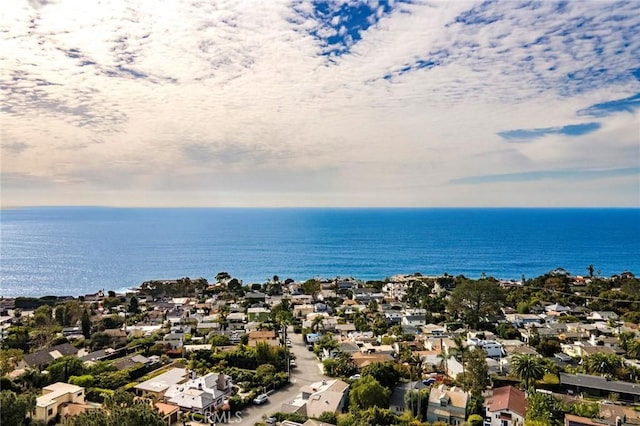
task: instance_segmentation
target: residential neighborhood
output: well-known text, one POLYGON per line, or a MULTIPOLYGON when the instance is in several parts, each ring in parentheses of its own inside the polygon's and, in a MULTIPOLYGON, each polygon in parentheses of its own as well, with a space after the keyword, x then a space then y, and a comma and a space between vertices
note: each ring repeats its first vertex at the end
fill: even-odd
POLYGON ((127 292, 102 291, 78 297, 6 298, 0 299, 2 424, 86 425, 97 419, 149 418, 149 424, 177 425, 244 424, 316 425, 432 425, 511 426, 538 425, 640 425, 640 281, 629 271, 610 277, 573 275, 559 268, 539 277, 512 282, 490 277, 399 275, 379 281, 363 281, 355 278, 311 279, 300 282, 275 276, 264 283, 246 284, 222 271, 210 283, 206 278, 148 281, 127 292))

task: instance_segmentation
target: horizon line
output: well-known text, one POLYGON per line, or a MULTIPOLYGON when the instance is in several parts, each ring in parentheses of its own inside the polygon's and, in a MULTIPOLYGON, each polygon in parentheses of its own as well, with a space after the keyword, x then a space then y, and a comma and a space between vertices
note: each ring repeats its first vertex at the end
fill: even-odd
POLYGON ((160 205, 137 206, 117 205, 65 204, 53 204, 49 205, 44 204, 40 205, 4 206, 0 205, 0 211, 7 210, 30 209, 58 208, 62 209, 69 208, 104 209, 221 209, 243 209, 247 210, 256 209, 265 210, 270 209, 275 210, 279 209, 300 210, 304 209, 315 210, 327 209, 342 210, 348 210, 385 209, 389 210, 396 209, 410 210, 441 209, 548 209, 640 209, 640 205, 630 206, 621 205, 603 206, 588 206, 590 205, 579 206, 495 206, 488 205, 482 206, 417 206, 378 206, 374 205, 366 206, 297 206, 293 205, 277 206, 217 206, 213 205, 209 206, 192 206, 186 205, 182 206, 160 205))

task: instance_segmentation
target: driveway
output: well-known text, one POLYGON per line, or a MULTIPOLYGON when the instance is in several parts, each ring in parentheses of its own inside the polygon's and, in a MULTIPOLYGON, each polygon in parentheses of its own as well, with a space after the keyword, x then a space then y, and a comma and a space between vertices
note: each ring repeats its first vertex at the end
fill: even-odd
POLYGON ((269 394, 269 401, 263 405, 257 406, 253 405, 248 407, 243 411, 241 420, 236 419, 232 419, 233 424, 252 426, 258 422, 262 422, 264 417, 268 417, 271 414, 280 411, 283 403, 292 401, 300 392, 300 387, 309 384, 321 381, 326 378, 321 371, 321 363, 315 355, 307 349, 300 334, 289 333, 288 336, 292 343, 292 347, 290 351, 295 354, 297 367, 291 369, 291 383, 286 387, 269 394))

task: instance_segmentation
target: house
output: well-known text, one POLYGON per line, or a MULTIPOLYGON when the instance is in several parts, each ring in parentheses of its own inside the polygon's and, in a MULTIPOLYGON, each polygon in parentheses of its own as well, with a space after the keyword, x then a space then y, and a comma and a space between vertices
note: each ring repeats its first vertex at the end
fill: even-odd
POLYGON ((345 338, 351 333, 356 331, 355 325, 351 323, 346 323, 348 324, 337 324, 335 325, 335 329, 336 333, 345 338))
POLYGON ((615 312, 611 311, 593 311, 589 317, 587 318, 596 321, 617 321, 619 317, 618 316, 615 312))
POLYGON ((389 311, 384 311, 384 316, 386 321, 388 325, 400 324, 404 315, 403 313, 395 310, 387 310, 389 311))
POLYGON ((256 292, 247 292, 244 296, 244 300, 245 300, 251 305, 257 304, 260 303, 265 303, 266 299, 266 295, 265 293, 254 291, 256 292))
POLYGON ((270 314, 270 310, 262 307, 251 307, 253 308, 248 308, 247 313, 247 320, 250 322, 265 322, 269 320, 270 314))
POLYGON ((154 405, 158 410, 162 416, 164 421, 166 425, 170 426, 175 424, 178 422, 179 414, 179 407, 175 405, 163 403, 164 402, 156 402, 154 405))
POLYGON ((555 303, 545 307, 545 310, 548 315, 555 315, 566 314, 570 313, 571 309, 571 308, 561 305, 559 303, 555 303))
POLYGON ((69 343, 64 343, 50 348, 46 348, 33 353, 24 355, 21 367, 28 366, 26 367, 42 369, 49 365, 53 360, 67 356, 76 355, 79 350, 69 343))
POLYGON ((267 330, 265 331, 253 331, 248 334, 248 346, 255 346, 259 342, 264 342, 274 346, 280 345, 275 331, 271 330, 267 330))
POLYGON ((506 386, 494 389, 492 395, 485 400, 486 415, 485 417, 484 426, 524 426, 527 404, 525 393, 517 388, 510 386, 506 386))
POLYGON ((149 368, 152 364, 152 360, 144 356, 140 355, 134 355, 130 356, 127 356, 117 360, 113 363, 118 370, 123 370, 135 367, 141 367, 149 368))
POLYGON ((219 314, 214 314, 200 317, 198 322, 195 328, 201 333, 205 333, 211 330, 220 330, 219 314))
POLYGON ((501 344, 494 340, 485 340, 474 338, 470 338, 466 340, 469 347, 475 347, 483 349, 487 354, 488 358, 500 358, 504 356, 505 352, 501 344))
POLYGON ((409 326, 413 327, 420 328, 426 325, 426 316, 423 314, 407 314, 402 317, 401 322, 402 326, 409 326))
POLYGON ((167 403, 179 406, 182 410, 194 413, 205 414, 215 411, 224 406, 226 398, 232 391, 232 384, 231 377, 220 373, 214 373, 213 372, 200 377, 193 378, 183 383, 177 384, 170 386, 164 394, 164 398, 167 403))
POLYGON ((85 405, 85 391, 83 387, 78 386, 61 382, 57 382, 43 388, 43 392, 42 396, 36 398, 36 406, 34 419, 46 423, 48 423, 59 415, 65 415, 61 412, 63 407, 73 404, 84 407, 85 405))
POLYGON ((348 390, 349 386, 345 381, 337 380, 326 380, 301 387, 301 392, 293 401, 282 404, 282 412, 294 413, 298 413, 308 417, 318 417, 324 412, 331 412, 335 414, 342 413, 348 398, 348 390))
POLYGON ((293 314, 295 318, 307 317, 307 315, 314 312, 314 305, 308 304, 302 304, 298 305, 294 305, 293 310, 293 314))
POLYGON ((120 329, 107 329, 102 332, 111 338, 112 345, 117 346, 126 344, 127 340, 127 331, 120 329))
POLYGON ((414 381, 412 382, 407 382, 399 384, 393 389, 390 399, 390 404, 389 408, 394 414, 398 415, 402 415, 406 409, 405 400, 405 396, 408 392, 417 390, 421 388, 427 388, 418 381, 414 381))
POLYGON ((359 370, 371 364, 376 363, 381 363, 389 361, 393 361, 393 357, 389 354, 385 353, 379 353, 365 354, 361 352, 356 353, 352 354, 352 359, 354 363, 359 370))
POLYGON ((543 321, 539 315, 533 314, 506 314, 505 317, 507 321, 512 323, 515 327, 519 328, 534 324, 539 326, 543 321))
POLYGON ((121 355, 125 353, 126 349, 124 348, 118 350, 111 348, 105 348, 93 352, 89 352, 85 349, 78 350, 77 356, 82 360, 85 365, 92 365, 96 362, 105 360, 114 359, 121 355))
POLYGON ((182 309, 176 308, 171 310, 166 313, 166 320, 170 322, 171 324, 175 324, 180 323, 183 319, 185 315, 184 311, 182 309))
POLYGON ((167 333, 163 338, 163 342, 166 344, 170 345, 172 350, 180 349, 183 345, 186 334, 184 333, 167 333))
POLYGON ((373 288, 356 288, 352 290, 353 292, 353 300, 361 302, 367 303, 372 300, 380 301, 384 298, 384 294, 380 292, 376 292, 373 288))
POLYGON ((189 373, 187 369, 183 368, 174 368, 166 372, 141 383, 134 387, 135 391, 138 396, 149 394, 157 400, 162 400, 166 391, 173 385, 184 383, 188 380, 189 373))
POLYGON ((449 388, 444 384, 437 387, 433 387, 430 392, 427 410, 427 421, 431 423, 438 422, 443 422, 452 425, 460 425, 466 421, 466 410, 469 398, 467 393, 456 387, 449 388))
POLYGON ((227 315, 228 328, 230 331, 239 330, 244 330, 244 325, 246 322, 246 314, 239 312, 232 312, 227 315))
POLYGON ((578 416, 569 414, 565 414, 564 422, 564 426, 606 426, 610 424, 601 420, 578 416))
POLYGON ((576 392, 584 392, 595 396, 608 398, 610 393, 617 393, 620 400, 635 402, 640 401, 640 384, 628 382, 612 380, 599 376, 594 376, 583 374, 575 374, 559 373, 560 384, 576 392))

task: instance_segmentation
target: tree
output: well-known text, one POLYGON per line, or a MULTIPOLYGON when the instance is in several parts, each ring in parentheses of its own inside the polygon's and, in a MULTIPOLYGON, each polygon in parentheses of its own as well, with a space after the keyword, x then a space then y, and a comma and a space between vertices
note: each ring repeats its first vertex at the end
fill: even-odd
POLYGON ((395 367, 395 363, 387 361, 388 362, 376 362, 366 366, 362 370, 362 377, 371 376, 374 378, 383 386, 390 389, 394 388, 397 384, 399 379, 399 374, 395 367))
POLYGON ((445 374, 448 372, 448 362, 453 356, 452 352, 450 351, 440 351, 442 352, 436 356, 441 360, 440 363, 440 367, 445 374))
POLYGON ((113 395, 106 397, 103 409, 93 410, 88 410, 77 416, 72 417, 69 424, 72 426, 138 426, 142 425, 157 426, 162 426, 166 425, 161 414, 158 409, 147 400, 134 400, 133 394, 120 390, 116 390, 113 395))
POLYGON ((483 417, 477 414, 471 414, 467 420, 467 423, 471 426, 482 426, 483 424, 483 417))
POLYGON ((563 424, 564 414, 564 410, 562 404, 551 395, 546 393, 542 393, 535 391, 529 393, 527 400, 527 407, 525 423, 527 425, 546 426, 559 426, 563 424))
POLYGON ((26 396, 26 394, 18 395, 14 392, 10 390, 2 390, 0 393, 0 407, 2 408, 0 411, 0 424, 5 425, 16 425, 16 426, 24 424, 28 413, 35 409, 35 402, 32 407, 29 400, 26 396))
POLYGON ((314 332, 314 333, 318 333, 319 329, 324 325, 324 318, 322 315, 318 315, 313 318, 312 322, 311 327, 314 332))
POLYGON ((85 308, 82 314, 81 319, 81 325, 82 333, 85 338, 86 339, 90 339, 91 335, 91 331, 92 323, 87 309, 85 308))
POLYGON ((337 424, 337 417, 335 413, 329 411, 325 411, 317 418, 320 422, 334 425, 337 424))
POLYGON ((94 377, 91 375, 83 375, 81 376, 70 376, 68 380, 68 383, 87 388, 93 386, 95 382, 94 377))
POLYGON ((452 292, 450 296, 448 307, 448 311, 461 319, 470 327, 474 329, 478 329, 480 322, 484 320, 488 320, 500 314, 505 297, 503 290, 498 284, 491 280, 486 279, 477 281, 465 280, 458 284, 452 292))
POLYGON ((466 345, 461 335, 456 335, 453 339, 455 347, 451 348, 451 352, 453 356, 460 359, 460 361, 462 368, 462 381, 465 382, 465 373, 466 355, 469 350, 466 345))
POLYGON ((530 354, 517 354, 512 358, 511 367, 511 372, 523 381, 526 389, 528 390, 532 381, 539 380, 544 377, 545 370, 544 366, 539 358, 530 354))
POLYGON ((0 352, 0 375, 4 375, 12 371, 17 368, 18 364, 23 358, 23 351, 20 349, 2 349, 0 352))
POLYGON ((8 330, 6 337, 2 340, 2 345, 4 349, 19 349, 23 351, 27 351, 29 347, 28 343, 29 339, 29 333, 27 328, 22 326, 11 326, 8 330))
POLYGON ((218 283, 229 280, 231 279, 231 275, 228 272, 222 271, 216 274, 215 278, 218 283))
POLYGON ((272 382, 277 371, 273 365, 269 364, 263 364, 258 366, 256 370, 256 376, 262 385, 265 385, 272 382))
POLYGON ((485 352, 481 349, 475 349, 468 352, 464 363, 466 371, 465 375, 459 380, 463 389, 469 391, 471 396, 468 408, 468 413, 479 413, 482 407, 484 401, 483 392, 489 384, 488 369, 485 352))
POLYGON ((350 393, 350 402, 351 406, 361 409, 366 409, 372 407, 388 408, 390 399, 391 391, 380 384, 376 379, 371 376, 366 376, 355 382, 352 386, 350 393))
POLYGON ((411 390, 406 393, 404 399, 405 409, 410 411, 413 417, 420 419, 425 419, 427 414, 428 403, 429 397, 429 388, 425 388, 420 390, 411 390))
POLYGON ((356 424, 357 426, 364 425, 368 426, 373 425, 390 425, 395 424, 396 417, 389 409, 385 409, 375 406, 376 407, 371 407, 359 413, 358 420, 356 424))
POLYGON ((70 376, 80 376, 84 374, 85 370, 84 365, 82 360, 74 356, 69 356, 67 357, 59 358, 55 360, 49 365, 47 369, 51 382, 67 382, 70 376))
POLYGON ((138 299, 134 296, 132 297, 131 297, 127 311, 130 313, 137 314, 139 311, 139 303, 138 299))
POLYGON ((321 282, 315 279, 309 279, 303 283, 301 287, 304 294, 311 295, 315 301, 316 296, 317 296, 321 289, 321 282))
POLYGON ((587 268, 589 275, 590 278, 593 278, 595 269, 593 264, 589 264, 587 268))
POLYGON ((582 361, 587 372, 590 374, 604 375, 615 376, 618 370, 623 368, 625 364, 624 360, 621 356, 599 353, 595 353, 588 356, 582 361))

